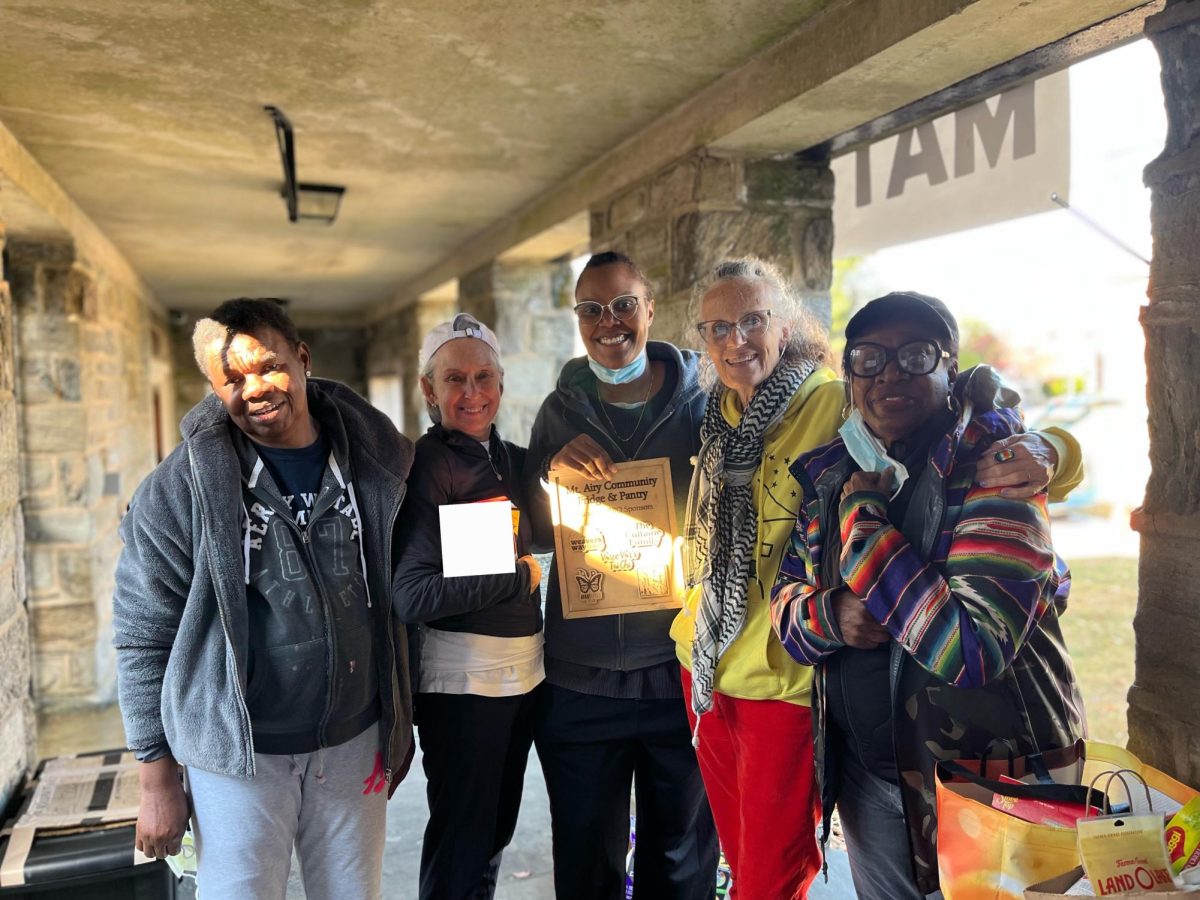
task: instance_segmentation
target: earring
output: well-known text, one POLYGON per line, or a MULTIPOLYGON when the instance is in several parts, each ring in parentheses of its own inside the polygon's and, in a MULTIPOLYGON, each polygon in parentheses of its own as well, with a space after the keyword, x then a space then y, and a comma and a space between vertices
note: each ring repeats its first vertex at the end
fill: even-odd
POLYGON ((311 370, 306 370, 306 372, 305 373, 307 377, 311 377, 312 373, 311 370))
POLYGON ((958 405, 955 401, 953 394, 948 394, 946 401, 947 409, 952 413, 958 414, 958 405))
POLYGON ((851 409, 851 405, 848 400, 844 405, 841 412, 841 417, 843 421, 848 419, 851 409))

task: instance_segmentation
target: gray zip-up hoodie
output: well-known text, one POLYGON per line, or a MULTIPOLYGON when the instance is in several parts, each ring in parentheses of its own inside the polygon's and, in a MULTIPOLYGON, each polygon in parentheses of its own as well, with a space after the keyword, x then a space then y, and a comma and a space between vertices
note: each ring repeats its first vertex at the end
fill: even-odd
MULTIPOLYGON (((254 775, 254 741, 246 699, 250 654, 250 634, 245 581, 243 479, 227 413, 217 397, 209 396, 189 412, 181 426, 184 441, 139 485, 120 530, 125 545, 117 568, 114 598, 114 641, 118 656, 118 688, 128 745, 137 752, 166 743, 179 763, 214 773, 245 777, 254 775)), ((358 510, 363 524, 362 547, 372 608, 386 777, 408 763, 412 743, 411 702, 406 641, 397 639, 391 601, 395 588, 393 543, 413 447, 381 413, 343 384, 319 379, 308 380, 308 406, 327 434, 341 435, 353 474, 358 510)))

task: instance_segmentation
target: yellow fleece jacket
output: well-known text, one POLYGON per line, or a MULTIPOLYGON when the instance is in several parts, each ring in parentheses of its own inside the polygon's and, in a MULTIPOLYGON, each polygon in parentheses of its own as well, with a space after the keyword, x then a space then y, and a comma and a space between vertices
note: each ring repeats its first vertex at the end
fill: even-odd
MULTIPOLYGON (((843 421, 844 385, 833 370, 823 367, 813 372, 801 385, 781 419, 764 436, 764 458, 752 483, 752 497, 757 516, 757 576, 752 578, 747 594, 747 616, 741 633, 719 660, 715 678, 715 690, 727 696, 745 699, 774 699, 808 706, 811 701, 812 668, 795 662, 787 653, 772 631, 768 600, 797 517, 802 492, 788 469, 797 456, 833 440, 843 421)), ((1078 442, 1065 431, 1050 429, 1041 435, 1052 442, 1060 459, 1048 492, 1051 500, 1062 500, 1083 478, 1082 455, 1078 442)), ((689 592, 670 630, 681 664, 690 670, 699 586, 689 592)), ((722 411, 731 428, 738 426, 743 411, 737 393, 727 390, 722 399, 722 411)))

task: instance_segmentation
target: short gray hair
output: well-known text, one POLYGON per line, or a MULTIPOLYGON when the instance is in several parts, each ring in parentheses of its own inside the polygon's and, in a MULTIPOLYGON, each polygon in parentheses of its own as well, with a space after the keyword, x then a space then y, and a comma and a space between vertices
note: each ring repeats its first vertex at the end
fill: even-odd
MULTIPOLYGON (((779 267, 764 259, 748 256, 721 261, 693 286, 688 312, 688 321, 694 325, 700 321, 703 298, 718 284, 728 281, 740 281, 765 285, 773 298, 772 314, 788 328, 789 334, 780 358, 811 361, 818 366, 833 365, 833 355, 827 332, 820 322, 804 308, 801 300, 779 267)), ((717 385, 718 379, 710 358, 705 352, 702 358, 700 374, 702 386, 709 391, 717 385)))
POLYGON ((229 337, 230 328, 211 318, 203 318, 196 322, 193 332, 192 341, 195 361, 201 373, 208 379, 207 358, 214 344, 223 344, 229 337))
MULTIPOLYGON (((436 351, 427 361, 424 367, 420 372, 419 377, 428 380, 432 385, 435 362, 438 357, 436 351)), ((441 412, 439 408, 429 403, 426 398, 426 411, 432 421, 436 424, 440 424, 442 419, 441 412)), ((504 368, 500 361, 499 354, 492 348, 488 346, 495 360, 500 379, 501 389, 503 388, 504 368)), ((423 389, 420 396, 425 399, 423 389)))

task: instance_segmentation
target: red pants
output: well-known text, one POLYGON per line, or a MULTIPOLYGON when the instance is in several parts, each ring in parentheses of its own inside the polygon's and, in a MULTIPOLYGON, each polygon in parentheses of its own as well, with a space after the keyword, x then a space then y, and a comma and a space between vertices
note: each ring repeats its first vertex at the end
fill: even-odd
MULTIPOLYGON (((803 900, 821 867, 815 832, 822 813, 815 779, 811 708, 781 701, 736 699, 716 692, 712 709, 701 718, 697 757, 721 844, 733 875, 732 897, 742 900, 803 900)), ((691 674, 684 668, 683 683, 690 725, 695 729, 695 717, 691 709, 691 674)))

